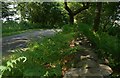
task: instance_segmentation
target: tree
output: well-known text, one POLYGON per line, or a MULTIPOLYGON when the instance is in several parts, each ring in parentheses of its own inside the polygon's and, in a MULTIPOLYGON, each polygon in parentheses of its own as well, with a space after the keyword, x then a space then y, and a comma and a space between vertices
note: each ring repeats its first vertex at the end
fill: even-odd
POLYGON ((18 7, 21 13, 22 17, 22 19, 26 19, 31 22, 34 23, 39 23, 45 25, 53 25, 51 26, 63 23, 64 23, 68 22, 65 20, 67 20, 67 16, 66 15, 64 10, 63 12, 63 8, 64 8, 60 3, 54 2, 45 2, 41 3, 37 2, 31 2, 27 3, 20 3, 18 7))
POLYGON ((67 4, 67 0, 64 1, 65 8, 68 12, 70 25, 71 24, 75 23, 74 22, 74 16, 76 16, 76 15, 84 10, 88 9, 89 7, 89 3, 87 2, 88 3, 83 3, 82 2, 83 6, 75 11, 73 11, 69 8, 67 4))
POLYGON ((102 3, 103 2, 97 2, 96 5, 96 15, 94 20, 93 31, 95 31, 95 32, 99 30, 100 19, 101 15, 102 3))
POLYGON ((113 24, 116 19, 117 12, 118 8, 116 8, 120 5, 119 4, 118 2, 113 2, 115 3, 112 2, 108 2, 110 3, 102 3, 102 7, 101 18, 102 19, 100 24, 101 26, 99 27, 103 30, 101 31, 107 32, 112 26, 113 28, 113 24))
POLYGON ((17 12, 11 9, 16 8, 14 7, 12 8, 8 6, 12 5, 12 3, 8 3, 2 2, 2 18, 7 18, 5 19, 10 20, 9 16, 15 16, 13 15, 17 12))

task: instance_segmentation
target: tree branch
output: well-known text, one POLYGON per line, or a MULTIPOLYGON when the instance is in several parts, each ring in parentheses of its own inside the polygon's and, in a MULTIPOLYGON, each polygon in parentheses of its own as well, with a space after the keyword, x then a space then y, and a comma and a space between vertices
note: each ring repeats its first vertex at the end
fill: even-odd
POLYGON ((70 14, 71 13, 72 14, 73 13, 70 8, 69 8, 67 4, 67 0, 64 0, 65 8, 68 12, 70 14))
POLYGON ((89 3, 87 1, 86 6, 83 2, 83 7, 82 7, 74 12, 74 16, 75 15, 79 13, 84 10, 89 8, 89 3))

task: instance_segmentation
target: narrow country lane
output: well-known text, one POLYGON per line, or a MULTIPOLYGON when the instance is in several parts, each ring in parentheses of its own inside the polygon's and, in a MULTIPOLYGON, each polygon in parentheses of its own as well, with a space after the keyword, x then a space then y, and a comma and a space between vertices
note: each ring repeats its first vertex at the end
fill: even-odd
POLYGON ((42 38, 52 36, 57 32, 62 31, 59 29, 55 29, 57 30, 51 29, 48 29, 44 30, 34 30, 30 31, 20 34, 11 36, 5 37, 2 38, 2 56, 8 55, 8 54, 12 53, 12 51, 16 50, 14 49, 23 48, 27 48, 27 43, 32 40, 35 39, 33 40, 41 39, 42 41, 42 38))

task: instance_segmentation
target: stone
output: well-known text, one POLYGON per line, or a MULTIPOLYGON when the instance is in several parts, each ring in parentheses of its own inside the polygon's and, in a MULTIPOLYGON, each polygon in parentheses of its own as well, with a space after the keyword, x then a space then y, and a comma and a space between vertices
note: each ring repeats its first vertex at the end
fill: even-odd
POLYGON ((112 74, 113 71, 112 70, 109 66, 102 64, 100 64, 92 60, 89 59, 83 60, 76 65, 78 66, 74 66, 78 68, 70 68, 65 74, 63 78, 103 78, 109 76, 111 74, 112 74))
MULTIPOLYGON (((82 51, 75 54, 75 57, 71 58, 74 60, 74 67, 71 68, 67 71, 65 73, 63 78, 109 78, 110 74, 112 74, 113 71, 112 70, 109 66, 103 64, 102 65, 100 61, 102 60, 98 59, 97 55, 94 53, 94 49, 83 47, 85 46, 80 46, 84 49, 82 51)), ((81 36, 80 40, 82 44, 85 42, 82 42, 83 38, 81 36)))
POLYGON ((113 70, 108 66, 103 64, 99 64, 101 70, 100 70, 103 75, 106 76, 107 76, 113 73, 113 70))

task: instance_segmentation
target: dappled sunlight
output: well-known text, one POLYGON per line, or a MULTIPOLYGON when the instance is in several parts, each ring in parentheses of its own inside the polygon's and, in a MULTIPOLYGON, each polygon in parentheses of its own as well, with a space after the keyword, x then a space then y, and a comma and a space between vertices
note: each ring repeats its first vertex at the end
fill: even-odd
POLYGON ((40 47, 37 43, 33 43, 35 44, 32 44, 32 47, 30 44, 31 49, 30 47, 30 51, 34 51, 34 50, 39 48, 40 47))
POLYGON ((108 66, 103 64, 99 64, 99 65, 101 69, 100 71, 102 72, 100 73, 106 74, 104 75, 109 74, 113 73, 113 70, 108 66), (103 73, 103 72, 104 72, 105 73, 103 73))
POLYGON ((13 42, 9 42, 7 43, 8 45, 13 44, 20 44, 25 42, 25 43, 29 41, 27 40, 17 40, 13 42))
POLYGON ((116 78, 120 76, 120 62, 119 58, 120 54, 120 27, 117 21, 119 21, 120 17, 119 12, 119 3, 115 2, 114 3, 108 2, 93 3, 89 2, 80 2, 76 3, 76 2, 72 3, 67 0, 64 2, 44 2, 40 3, 39 2, 29 2, 18 3, 13 1, 12 3, 2 2, 2 23, 3 21, 2 28, 2 53, 3 57, 0 58, 0 62, 4 63, 0 67, 0 78, 5 77, 22 77, 20 78, 28 77, 32 77, 63 78, 74 78, 72 77, 81 78, 103 78, 105 77, 116 78), (13 5, 13 7, 9 6, 13 5))
POLYGON ((93 34, 96 35, 94 36, 98 38, 99 41, 101 39, 98 33, 93 31, 93 34))
POLYGON ((8 50, 8 52, 13 53, 17 52, 18 51, 24 52, 28 50, 30 48, 21 48, 13 50, 8 50))
POLYGON ((75 47, 75 40, 72 40, 70 43, 70 47, 72 48, 75 47))
MULTIPOLYGON (((29 43, 32 39, 34 42, 35 38, 37 40, 41 39, 39 40, 42 40, 42 38, 53 35, 57 32, 56 31, 52 29, 49 29, 45 30, 41 30, 37 31, 39 30, 27 32, 22 34, 16 35, 15 36, 3 37, 3 44, 2 48, 3 46, 3 51, 6 51, 4 53, 7 51, 11 52, 11 49, 13 53, 14 52, 16 51, 13 51, 13 49, 18 48, 26 48, 27 47, 27 43, 29 43)), ((36 45, 30 49, 33 50, 35 50, 33 49, 39 47, 36 45)))
POLYGON ((80 58, 81 60, 85 59, 90 58, 90 55, 82 56, 82 54, 80 58))

